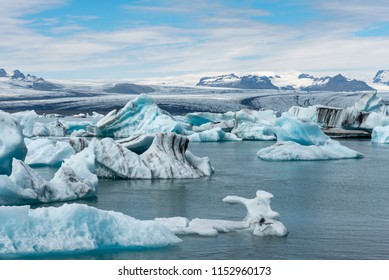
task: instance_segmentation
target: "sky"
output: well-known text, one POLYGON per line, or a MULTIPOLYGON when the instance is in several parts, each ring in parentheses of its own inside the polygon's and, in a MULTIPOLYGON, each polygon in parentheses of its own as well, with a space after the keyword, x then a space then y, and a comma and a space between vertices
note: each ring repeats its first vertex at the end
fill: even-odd
POLYGON ((189 77, 233 73, 256 73, 266 71, 280 72, 299 71, 318 75, 343 73, 353 76, 372 76, 380 69, 389 69, 389 0, 366 1, 362 0, 257 0, 190 1, 182 0, 143 0, 135 1, 115 0, 105 1, 83 0, 0 0, 0 67, 10 71, 16 69, 48 79, 94 79, 98 80, 119 79, 135 80, 153 78, 189 77))

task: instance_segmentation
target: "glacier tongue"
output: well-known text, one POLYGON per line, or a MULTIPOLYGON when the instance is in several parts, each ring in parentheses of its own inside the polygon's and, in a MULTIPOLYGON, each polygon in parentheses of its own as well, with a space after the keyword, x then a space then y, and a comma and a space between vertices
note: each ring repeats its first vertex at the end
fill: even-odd
POLYGON ((63 252, 128 248, 149 248, 164 247, 181 241, 165 227, 153 221, 141 221, 117 212, 100 210, 89 206, 77 204, 66 204, 58 208, 52 207, 32 209, 28 206, 0 207, 0 255, 8 256, 13 254, 17 255, 43 253, 63 252))

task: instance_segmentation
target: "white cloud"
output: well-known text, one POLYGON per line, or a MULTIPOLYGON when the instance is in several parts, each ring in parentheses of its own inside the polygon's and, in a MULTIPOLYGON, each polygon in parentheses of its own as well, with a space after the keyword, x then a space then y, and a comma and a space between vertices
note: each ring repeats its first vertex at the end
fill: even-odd
MULTIPOLYGON (((6 10, 11 11, 10 16, 5 16, 4 10, 0 10, 0 24, 5 24, 7 28, 0 28, 0 55, 1 67, 19 68, 42 76, 60 78, 67 72, 74 77, 81 76, 118 77, 139 78, 143 77, 180 75, 194 73, 215 72, 219 73, 300 70, 314 73, 325 71, 335 74, 339 72, 372 71, 387 67, 384 60, 389 56, 389 37, 357 37, 353 33, 369 25, 368 16, 369 10, 364 12, 358 7, 341 7, 333 0, 315 4, 317 8, 325 11, 333 16, 331 20, 323 19, 312 20, 309 24, 290 26, 278 24, 266 24, 256 17, 270 15, 265 10, 235 10, 214 2, 211 7, 205 5, 207 1, 200 1, 193 3, 192 13, 186 12, 187 7, 178 0, 176 5, 153 7, 125 6, 129 9, 146 9, 154 13, 187 13, 194 22, 193 27, 140 25, 129 27, 121 27, 108 31, 97 31, 86 28, 79 22, 98 18, 94 15, 76 16, 66 15, 66 24, 60 25, 61 20, 57 18, 41 19, 41 23, 46 22, 51 33, 42 34, 31 26, 31 21, 23 20, 22 15, 43 10, 46 2, 48 8, 66 4, 59 0, 46 1, 40 0, 21 1, 21 6, 14 8, 6 4, 6 10), (359 14, 357 19, 349 20, 353 14, 359 14), (200 14, 206 6, 210 11, 200 14)), ((0 0, 1 4, 12 2, 0 0)))

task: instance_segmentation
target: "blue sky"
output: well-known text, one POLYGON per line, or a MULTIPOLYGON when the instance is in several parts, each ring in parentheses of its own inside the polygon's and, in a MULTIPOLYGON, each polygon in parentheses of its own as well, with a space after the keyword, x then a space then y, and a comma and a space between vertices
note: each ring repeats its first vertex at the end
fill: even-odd
POLYGON ((295 70, 319 74, 330 74, 343 73, 373 75, 377 70, 389 68, 389 0, 366 1, 358 0, 294 1, 290 0, 204 1, 153 1, 149 0, 129 1, 121 0, 103 1, 81 0, 22 0, 16 1, 0 0, 0 66, 8 70, 17 69, 51 79, 137 79, 157 77, 186 77, 222 73, 254 73, 264 71, 282 72, 295 70))

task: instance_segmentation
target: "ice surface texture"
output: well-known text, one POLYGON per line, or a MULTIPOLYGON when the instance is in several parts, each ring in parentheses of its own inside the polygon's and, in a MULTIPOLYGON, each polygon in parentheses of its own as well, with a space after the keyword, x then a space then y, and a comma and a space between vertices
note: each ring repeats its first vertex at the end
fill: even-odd
POLYGON ((24 138, 20 124, 17 117, 2 111, 0 111, 0 174, 5 174, 9 175, 12 170, 12 162, 13 158, 24 160, 27 150, 24 142, 24 138))
POLYGON ((75 154, 75 151, 69 143, 65 141, 56 141, 45 138, 42 138, 34 140, 26 139, 25 142, 26 142, 28 151, 24 162, 32 166, 60 166, 63 161, 71 156, 75 154))
POLYGON ((27 254, 81 251, 126 248, 152 248, 165 246, 181 241, 172 232, 165 227, 153 221, 141 221, 117 212, 100 210, 86 205, 73 204, 69 205, 66 204, 58 208, 53 207, 32 209, 28 206, 0 207, 0 256, 27 254))
POLYGON ((331 139, 322 132, 320 128, 316 123, 306 120, 300 120, 290 116, 286 113, 280 118, 276 120, 274 129, 277 136, 277 143, 276 143, 269 147, 259 150, 257 154, 261 159, 268 160, 322 160, 335 159, 358 158, 364 156, 360 153, 352 150, 342 145, 337 141, 331 139))

